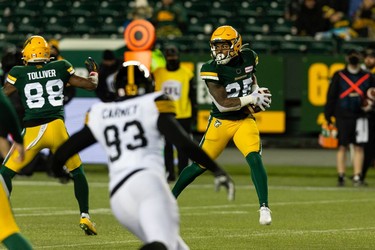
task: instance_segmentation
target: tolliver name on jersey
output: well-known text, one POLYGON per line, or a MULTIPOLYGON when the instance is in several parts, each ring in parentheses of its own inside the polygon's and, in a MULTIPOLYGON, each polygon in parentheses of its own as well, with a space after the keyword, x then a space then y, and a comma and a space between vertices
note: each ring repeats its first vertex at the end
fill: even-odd
POLYGON ((46 70, 42 71, 34 72, 27 73, 29 80, 32 80, 45 78, 56 77, 56 70, 54 69, 50 69, 52 70, 46 70))

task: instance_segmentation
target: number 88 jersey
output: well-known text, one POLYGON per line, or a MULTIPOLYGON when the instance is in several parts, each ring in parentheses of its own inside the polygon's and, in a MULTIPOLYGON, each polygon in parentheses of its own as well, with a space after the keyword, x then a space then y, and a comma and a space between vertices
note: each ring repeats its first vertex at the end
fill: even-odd
POLYGON ((25 110, 24 122, 35 120, 52 120, 58 118, 64 119, 64 115, 63 102, 64 98, 63 91, 71 76, 75 72, 73 67, 67 60, 61 60, 42 64, 34 65, 30 64, 25 66, 16 66, 12 68, 7 77, 7 82, 13 85, 17 90, 23 106, 25 110))

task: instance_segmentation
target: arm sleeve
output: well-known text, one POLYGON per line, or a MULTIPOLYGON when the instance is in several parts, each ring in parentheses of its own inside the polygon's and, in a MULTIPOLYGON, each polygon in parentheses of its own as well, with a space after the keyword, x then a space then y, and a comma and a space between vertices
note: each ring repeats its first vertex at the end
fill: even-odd
POLYGON ((8 99, 5 96, 1 90, 0 97, 0 123, 2 124, 4 129, 12 135, 14 141, 18 143, 23 143, 23 138, 21 134, 22 129, 18 118, 15 110, 8 99))
POLYGON ((178 123, 172 114, 164 113, 159 115, 158 124, 158 128, 168 141, 175 145, 178 149, 186 153, 189 158, 213 172, 216 175, 220 175, 224 173, 224 171, 194 142, 178 123))
POLYGON ((52 163, 53 168, 61 168, 70 157, 89 146, 95 143, 97 141, 96 140, 88 126, 85 125, 80 131, 72 135, 66 142, 61 145, 55 153, 53 157, 53 165, 52 163))

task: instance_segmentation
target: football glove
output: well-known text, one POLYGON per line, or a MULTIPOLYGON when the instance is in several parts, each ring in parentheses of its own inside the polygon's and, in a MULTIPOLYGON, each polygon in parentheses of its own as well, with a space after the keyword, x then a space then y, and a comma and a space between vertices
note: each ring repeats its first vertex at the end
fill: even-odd
POLYGON ((271 101, 271 96, 272 96, 268 88, 261 87, 263 88, 258 88, 253 91, 250 95, 251 96, 254 98, 255 102, 254 104, 258 106, 264 111, 265 109, 270 107, 271 101))
POLYGON ((215 186, 215 191, 217 192, 219 191, 221 186, 224 186, 227 190, 227 198, 229 201, 233 201, 235 198, 235 188, 234 183, 231 178, 227 175, 226 174, 222 174, 222 175, 215 176, 214 182, 215 186))
POLYGON ((85 65, 89 73, 94 72, 98 73, 98 70, 99 68, 97 64, 93 58, 89 57, 85 60, 85 65))
POLYGON ((90 57, 88 57, 85 62, 85 65, 89 73, 89 78, 93 84, 98 85, 98 66, 96 62, 90 57))

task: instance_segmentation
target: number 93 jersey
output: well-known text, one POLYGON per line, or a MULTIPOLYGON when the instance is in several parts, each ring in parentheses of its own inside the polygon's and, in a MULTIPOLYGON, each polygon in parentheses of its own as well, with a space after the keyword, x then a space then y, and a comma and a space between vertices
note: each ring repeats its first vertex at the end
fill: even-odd
POLYGON ((109 172, 110 180, 110 190, 126 176, 135 170, 140 169, 148 169, 158 172, 165 177, 165 171, 163 154, 164 144, 164 138, 157 128, 157 123, 160 113, 175 113, 175 107, 173 101, 167 97, 161 92, 155 92, 117 102, 105 103, 98 103, 93 105, 87 116, 87 125, 96 139, 102 146, 105 150, 108 157, 109 172))
POLYGON ((39 65, 16 66, 12 68, 7 77, 7 81, 17 89, 19 95, 23 106, 25 110, 24 122, 40 119, 51 119, 59 118, 64 119, 63 101, 64 97, 63 93, 64 87, 68 82, 71 75, 75 72, 73 67, 67 60, 61 60, 39 65))
MULTIPOLYGON (((253 76, 256 71, 256 66, 258 63, 258 57, 256 53, 249 49, 243 49, 239 54, 239 56, 235 57, 227 64, 218 64, 213 60, 211 60, 202 65, 200 73, 201 78, 207 82, 212 82, 223 86, 226 90, 228 98, 235 97, 240 97, 249 95, 251 92, 251 88, 253 84, 253 76)), ((236 120, 243 119, 249 115, 241 110, 226 112, 220 112, 213 102, 211 113, 213 117, 230 120, 236 120)))

